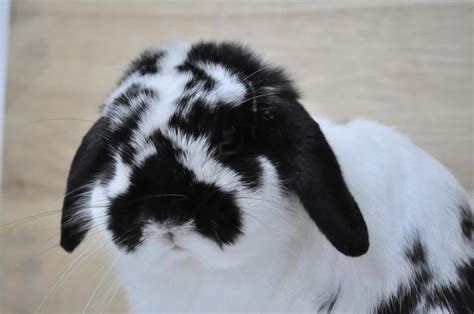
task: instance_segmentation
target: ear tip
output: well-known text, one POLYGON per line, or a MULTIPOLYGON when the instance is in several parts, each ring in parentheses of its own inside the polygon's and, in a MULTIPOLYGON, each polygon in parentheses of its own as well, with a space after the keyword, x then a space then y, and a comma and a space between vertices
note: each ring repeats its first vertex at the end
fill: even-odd
POLYGON ((80 234, 76 234, 76 236, 72 236, 70 230, 62 230, 61 235, 60 241, 60 245, 66 252, 71 253, 73 252, 80 243, 82 239, 84 236, 80 234))
POLYGON ((337 246, 338 251, 339 251, 345 255, 351 257, 358 257, 363 255, 367 253, 369 249, 370 245, 369 241, 368 236, 362 236, 364 237, 359 237, 359 239, 355 240, 350 243, 346 243, 337 246))
POLYGON ((75 245, 71 245, 71 243, 70 242, 66 242, 62 240, 60 241, 60 245, 66 252, 71 253, 73 252, 76 246, 75 245))
POLYGON ((77 244, 72 241, 68 240, 65 240, 63 236, 62 238, 61 236, 60 245, 66 252, 71 253, 72 253, 77 246, 77 244))
POLYGON ((345 253, 347 256, 354 257, 358 257, 364 255, 368 252, 369 248, 369 243, 367 242, 368 243, 361 244, 345 253))

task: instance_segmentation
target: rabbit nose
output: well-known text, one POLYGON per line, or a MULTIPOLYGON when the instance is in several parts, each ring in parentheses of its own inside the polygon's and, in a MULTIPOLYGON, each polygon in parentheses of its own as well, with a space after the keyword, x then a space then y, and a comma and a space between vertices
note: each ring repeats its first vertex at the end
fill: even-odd
POLYGON ((168 241, 173 242, 174 242, 174 233, 170 231, 169 231, 167 232, 162 236, 168 241))

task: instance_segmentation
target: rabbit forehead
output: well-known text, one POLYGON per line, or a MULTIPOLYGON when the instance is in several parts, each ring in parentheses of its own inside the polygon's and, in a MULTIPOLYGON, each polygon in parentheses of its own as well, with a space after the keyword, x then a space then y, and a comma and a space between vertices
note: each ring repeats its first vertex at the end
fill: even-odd
POLYGON ((190 60, 188 56, 188 47, 175 45, 169 48, 148 51, 142 54, 131 66, 117 88, 109 97, 104 107, 102 115, 109 119, 109 126, 113 131, 125 126, 130 119, 139 120, 139 130, 145 136, 150 135, 155 129, 165 127, 173 115, 187 116, 195 103, 204 104, 211 109, 217 106, 239 106, 245 98, 247 89, 235 70, 220 63, 207 60, 190 60))

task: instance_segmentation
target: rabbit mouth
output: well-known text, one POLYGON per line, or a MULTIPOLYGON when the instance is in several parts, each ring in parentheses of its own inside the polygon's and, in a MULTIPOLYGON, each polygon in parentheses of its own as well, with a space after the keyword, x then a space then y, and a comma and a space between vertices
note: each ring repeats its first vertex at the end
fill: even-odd
POLYGON ((188 258, 191 256, 190 251, 176 244, 174 244, 170 246, 168 250, 168 254, 174 259, 177 258, 180 260, 184 258, 188 258))
POLYGON ((175 244, 172 245, 170 250, 173 251, 182 252, 180 251, 185 251, 185 249, 175 244))

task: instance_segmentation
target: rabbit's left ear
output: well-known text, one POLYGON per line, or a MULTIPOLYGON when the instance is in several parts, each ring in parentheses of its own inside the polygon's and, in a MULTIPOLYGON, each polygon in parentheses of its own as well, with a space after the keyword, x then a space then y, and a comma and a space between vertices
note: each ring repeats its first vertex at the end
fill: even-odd
POLYGON ((103 118, 100 118, 91 128, 84 137, 74 157, 69 173, 62 211, 60 244, 66 251, 71 252, 77 247, 84 238, 91 224, 91 219, 89 210, 84 202, 84 197, 91 189, 90 185, 95 177, 104 166, 109 156, 104 140, 105 133, 107 128, 103 118))
POLYGON ((359 207, 347 187, 342 174, 341 169, 335 155, 327 141, 318 124, 308 115, 304 122, 306 129, 306 134, 302 142, 302 147, 295 162, 298 164, 299 172, 295 179, 295 190, 309 215, 321 231, 337 250, 348 256, 359 256, 365 254, 369 247, 369 241, 367 228, 359 207))

